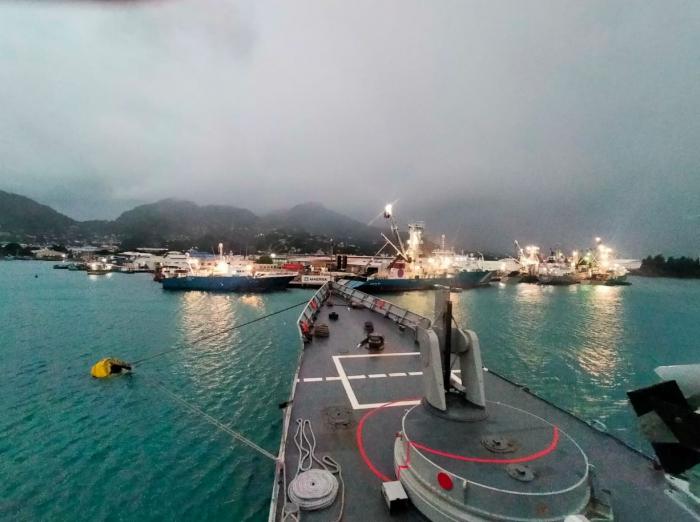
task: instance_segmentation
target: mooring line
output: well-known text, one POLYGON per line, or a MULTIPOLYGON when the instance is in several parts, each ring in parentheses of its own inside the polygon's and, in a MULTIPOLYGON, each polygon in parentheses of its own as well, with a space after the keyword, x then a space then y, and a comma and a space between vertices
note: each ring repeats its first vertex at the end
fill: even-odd
POLYGON ((277 462, 277 457, 243 435, 237 432, 224 424, 198 407, 190 403, 173 392, 166 387, 161 382, 153 378, 149 383, 165 393, 171 398, 184 406, 193 412, 199 415, 218 428, 256 451, 271 460, 277 462))
MULTIPOLYGON (((306 300, 301 302, 256 318, 246 322, 234 325, 231 327, 220 330, 200 337, 186 344, 190 346, 237 329, 263 320, 268 318, 290 310, 300 306, 308 304, 308 300, 306 300)), ((184 346, 179 345, 174 347, 154 354, 132 362, 130 363, 134 366, 180 349, 184 346)))

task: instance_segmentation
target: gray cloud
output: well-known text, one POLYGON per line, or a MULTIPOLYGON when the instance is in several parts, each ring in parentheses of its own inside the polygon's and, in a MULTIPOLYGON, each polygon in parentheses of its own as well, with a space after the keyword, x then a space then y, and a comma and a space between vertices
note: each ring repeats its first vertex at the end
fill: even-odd
POLYGON ((368 221, 387 200, 398 199, 402 217, 430 218, 433 231, 463 236, 462 241, 479 248, 504 248, 517 236, 548 243, 581 241, 597 234, 610 235, 634 255, 657 249, 698 253, 697 211, 700 186, 700 4, 692 1, 612 2, 603 1, 469 2, 368 1, 234 2, 177 0, 138 3, 5 3, 0 6, 0 185, 57 206, 77 217, 112 217, 131 203, 175 196, 207 203, 229 203, 263 211, 314 199, 368 221))

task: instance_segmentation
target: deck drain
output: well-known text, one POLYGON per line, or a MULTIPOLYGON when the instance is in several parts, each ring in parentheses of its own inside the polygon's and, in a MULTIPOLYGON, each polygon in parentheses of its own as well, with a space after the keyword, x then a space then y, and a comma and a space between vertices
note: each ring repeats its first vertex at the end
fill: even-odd
POLYGON ((513 439, 503 436, 486 436, 481 439, 481 443, 485 448, 494 453, 512 453, 518 449, 518 443, 513 439))

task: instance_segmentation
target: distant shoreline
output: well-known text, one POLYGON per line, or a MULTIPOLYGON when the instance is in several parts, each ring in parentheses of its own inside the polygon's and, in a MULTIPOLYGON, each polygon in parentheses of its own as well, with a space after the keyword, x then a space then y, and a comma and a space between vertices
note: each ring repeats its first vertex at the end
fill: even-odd
POLYGON ((635 276, 653 278, 661 278, 684 279, 700 279, 700 274, 677 274, 659 273, 644 271, 641 269, 632 269, 628 271, 630 276, 635 276))

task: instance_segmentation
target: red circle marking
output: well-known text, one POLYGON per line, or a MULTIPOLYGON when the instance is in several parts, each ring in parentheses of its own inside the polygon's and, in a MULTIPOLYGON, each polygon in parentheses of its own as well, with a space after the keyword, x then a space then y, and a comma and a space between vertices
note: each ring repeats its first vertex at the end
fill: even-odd
POLYGON ((438 450, 417 442, 411 442, 411 445, 416 448, 436 455, 460 461, 489 464, 515 464, 533 461, 543 457, 554 451, 558 445, 559 439, 559 430, 557 426, 553 425, 553 435, 550 444, 544 449, 534 453, 521 457, 505 459, 487 458, 472 457, 464 456, 438 450))
POLYGON ((362 432, 363 432, 364 425, 367 419, 382 409, 400 401, 393 401, 395 402, 390 402, 371 410, 364 414, 358 424, 356 431, 356 441, 361 457, 372 473, 376 476, 383 482, 389 482, 393 480, 385 475, 377 469, 367 455, 364 445, 362 432))
POLYGON ((451 476, 446 473, 442 472, 438 472, 437 476, 437 480, 440 486, 444 489, 449 491, 453 489, 453 482, 451 476))
MULTIPOLYGON (((420 443, 411 441, 410 446, 436 455, 461 461, 488 464, 515 464, 533 461, 543 457, 551 453, 557 448, 560 436, 558 427, 553 424, 553 435, 550 444, 542 450, 522 457, 505 459, 470 457, 455 454, 435 449, 420 443)), ((378 470, 366 453, 363 438, 363 430, 365 422, 372 416, 384 408, 389 407, 398 403, 417 399, 402 399, 395 401, 389 402, 369 411, 363 415, 358 424, 356 431, 356 441, 361 457, 372 473, 376 476, 384 483, 393 480, 378 470)), ((406 464, 405 468, 409 468, 406 464)))

